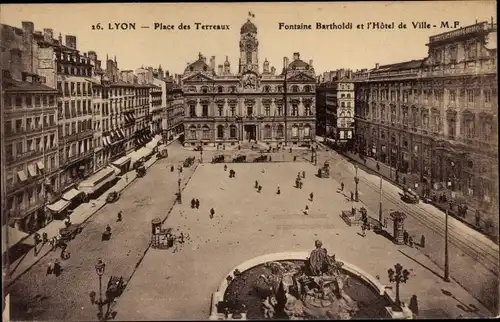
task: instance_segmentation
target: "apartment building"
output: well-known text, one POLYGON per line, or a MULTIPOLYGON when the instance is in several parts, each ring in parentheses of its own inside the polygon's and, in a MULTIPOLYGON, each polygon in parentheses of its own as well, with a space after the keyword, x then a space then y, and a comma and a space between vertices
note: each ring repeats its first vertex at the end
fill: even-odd
POLYGON ((498 205, 498 124, 496 23, 482 22, 476 24, 429 37, 428 56, 422 59, 380 66, 355 74, 357 143, 359 151, 393 167, 408 180, 420 183, 419 188, 450 190, 473 205, 498 205))
POLYGON ((37 58, 39 54, 51 57, 52 47, 38 47, 37 40, 41 38, 43 34, 34 32, 34 24, 30 22, 22 22, 22 29, 6 25, 1 25, 2 49, 0 54, 3 77, 2 82, 2 133, 1 137, 3 150, 2 179, 5 188, 2 203, 4 207, 2 212, 3 222, 22 231, 29 232, 44 226, 52 219, 51 214, 45 212, 45 206, 54 199, 54 190, 57 190, 58 159, 57 150, 58 130, 57 123, 58 113, 56 100, 57 90, 53 87, 47 86, 47 78, 37 75, 38 69, 37 58))
POLYGON ((167 90, 168 92, 166 96, 167 98, 167 106, 163 123, 163 137, 167 140, 172 140, 176 136, 184 133, 183 120, 184 122, 184 95, 181 82, 181 75, 174 75, 174 77, 170 78, 168 83, 167 90))

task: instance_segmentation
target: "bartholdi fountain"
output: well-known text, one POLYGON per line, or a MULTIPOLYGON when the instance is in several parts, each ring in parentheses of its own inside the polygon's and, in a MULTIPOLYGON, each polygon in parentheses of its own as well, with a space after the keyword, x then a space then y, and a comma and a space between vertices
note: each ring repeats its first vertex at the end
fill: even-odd
POLYGON ((310 254, 298 253, 283 253, 266 255, 242 264, 226 277, 219 288, 219 292, 215 293, 213 299, 211 319, 223 320, 230 319, 333 319, 388 318, 386 307, 391 305, 384 288, 380 283, 352 265, 336 260, 335 255, 329 255, 326 249, 322 247, 321 241, 317 240, 315 244, 315 248, 310 254))

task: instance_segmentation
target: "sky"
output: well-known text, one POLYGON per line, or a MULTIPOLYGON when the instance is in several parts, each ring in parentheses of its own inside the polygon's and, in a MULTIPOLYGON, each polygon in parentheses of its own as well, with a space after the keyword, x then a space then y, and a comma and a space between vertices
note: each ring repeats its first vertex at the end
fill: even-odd
POLYGON ((107 53, 110 57, 117 57, 118 67, 122 70, 151 66, 155 68, 161 64, 162 68, 173 73, 182 73, 188 64, 197 60, 199 51, 208 58, 215 56, 217 65, 223 63, 228 55, 232 72, 236 71, 239 57, 240 27, 248 20, 250 11, 255 16, 252 20, 258 28, 259 62, 261 66, 265 58, 279 71, 283 66, 283 56, 292 57, 295 52, 300 52, 300 58, 307 62, 312 59, 316 74, 340 68, 362 69, 374 67, 376 63, 382 65, 426 57, 428 37, 453 29, 440 28, 441 21, 459 22, 460 26, 467 26, 479 21, 496 19, 496 1, 470 1, 371 2, 248 3, 201 3, 163 4, 159 3, 95 4, 0 4, 0 22, 21 28, 21 21, 32 21, 38 31, 48 28, 54 29, 55 38, 59 34, 77 36, 77 46, 80 51, 96 51, 100 60, 104 61, 107 53), (322 24, 333 24, 352 23, 352 29, 319 30, 315 27, 318 22, 322 24), (110 30, 109 24, 122 23, 136 23, 136 30, 110 30), (207 25, 228 25, 230 30, 196 30, 196 23, 207 25), (394 23, 394 29, 367 29, 369 22, 394 23), (303 24, 312 26, 312 30, 286 30, 280 27, 280 23, 286 25, 303 24), (414 29, 411 22, 437 25, 428 29, 414 29), (172 26, 173 30, 153 28, 155 23, 172 26), (190 30, 179 29, 180 24, 192 26, 190 30), (400 22, 406 24, 407 29, 399 29, 400 22), (92 30, 98 22, 101 30, 92 30))

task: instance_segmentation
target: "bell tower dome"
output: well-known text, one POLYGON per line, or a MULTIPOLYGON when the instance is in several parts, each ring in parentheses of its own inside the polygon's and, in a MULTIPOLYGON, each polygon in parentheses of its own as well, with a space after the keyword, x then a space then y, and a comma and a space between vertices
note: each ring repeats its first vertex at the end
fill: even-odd
POLYGON ((249 12, 249 17, 247 20, 242 26, 240 30, 240 49, 239 70, 239 74, 243 73, 247 71, 252 71, 258 73, 259 64, 258 63, 258 49, 257 32, 257 28, 251 20, 255 16, 249 12))

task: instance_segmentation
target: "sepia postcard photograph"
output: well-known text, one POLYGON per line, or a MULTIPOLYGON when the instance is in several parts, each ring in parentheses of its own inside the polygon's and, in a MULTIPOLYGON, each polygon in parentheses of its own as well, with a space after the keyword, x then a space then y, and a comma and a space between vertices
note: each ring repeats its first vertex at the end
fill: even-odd
POLYGON ((499 317, 498 77, 496 0, 466 1, 225 2, 159 3, 0 4, 1 128, 2 321, 132 321, 223 320, 474 319, 499 317))

